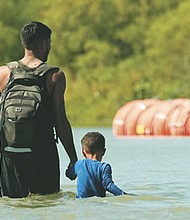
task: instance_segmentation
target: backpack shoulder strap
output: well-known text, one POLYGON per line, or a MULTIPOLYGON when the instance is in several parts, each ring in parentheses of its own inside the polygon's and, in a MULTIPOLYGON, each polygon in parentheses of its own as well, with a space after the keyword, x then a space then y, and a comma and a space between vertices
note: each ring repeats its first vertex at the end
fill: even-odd
POLYGON ((10 69, 16 68, 18 65, 19 67, 19 65, 18 61, 15 61, 7 63, 6 64, 9 68, 10 69))
POLYGON ((48 65, 47 63, 43 63, 38 66, 39 67, 33 68, 28 68, 23 65, 18 61, 14 61, 6 64, 9 68, 11 71, 11 75, 13 75, 12 78, 14 75, 14 79, 32 78, 33 79, 39 76, 43 76, 45 73, 50 72, 58 72, 59 70, 59 68, 54 66, 48 65))
POLYGON ((58 72, 60 70, 59 67, 53 66, 46 63, 42 63, 36 70, 35 74, 36 74, 40 76, 41 76, 48 72, 58 72))

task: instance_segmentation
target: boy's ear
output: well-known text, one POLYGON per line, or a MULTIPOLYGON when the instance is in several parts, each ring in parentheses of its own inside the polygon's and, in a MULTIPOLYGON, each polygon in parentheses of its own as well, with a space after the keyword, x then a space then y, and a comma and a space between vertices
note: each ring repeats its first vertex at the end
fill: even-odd
POLYGON ((85 158, 86 158, 86 154, 85 150, 82 150, 82 153, 85 158))

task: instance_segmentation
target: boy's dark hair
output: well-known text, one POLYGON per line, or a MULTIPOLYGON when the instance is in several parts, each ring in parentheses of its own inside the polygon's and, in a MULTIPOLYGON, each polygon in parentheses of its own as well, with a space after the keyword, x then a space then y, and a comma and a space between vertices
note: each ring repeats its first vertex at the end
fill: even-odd
POLYGON ((101 133, 97 132, 87 132, 89 133, 85 134, 81 140, 82 148, 87 152, 92 154, 93 156, 96 153, 105 149, 105 138, 101 133))
POLYGON ((50 39, 51 34, 51 30, 49 27, 42 23, 37 21, 32 21, 29 23, 24 25, 21 31, 20 35, 22 44, 24 48, 29 49, 33 49, 36 44, 41 41, 45 40, 50 39))

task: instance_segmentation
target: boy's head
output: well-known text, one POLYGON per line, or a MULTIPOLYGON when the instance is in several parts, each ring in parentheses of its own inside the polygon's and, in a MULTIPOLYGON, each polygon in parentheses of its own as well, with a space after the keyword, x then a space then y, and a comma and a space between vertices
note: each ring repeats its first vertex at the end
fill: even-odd
POLYGON ((87 154, 96 155, 94 154, 99 155, 103 156, 105 152, 105 139, 104 137, 101 133, 97 132, 87 132, 89 133, 85 134, 81 140, 82 148, 83 152, 86 152, 87 154))

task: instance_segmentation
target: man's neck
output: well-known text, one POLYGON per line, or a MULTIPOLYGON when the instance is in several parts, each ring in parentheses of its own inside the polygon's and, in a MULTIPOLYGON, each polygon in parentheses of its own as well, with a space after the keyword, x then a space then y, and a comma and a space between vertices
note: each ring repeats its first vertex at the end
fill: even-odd
POLYGON ((27 66, 31 68, 34 68, 40 65, 42 62, 40 59, 35 56, 34 55, 32 51, 28 50, 26 50, 25 53, 24 57, 20 60, 22 63, 22 64, 27 66))

